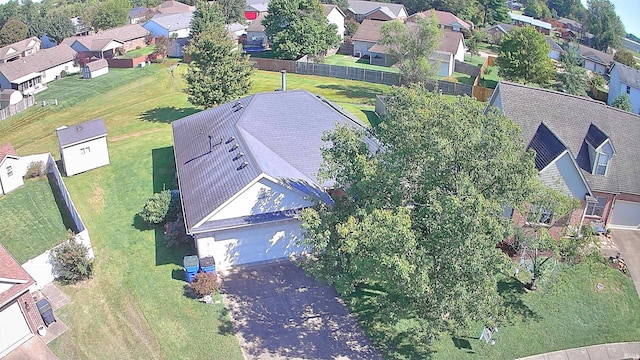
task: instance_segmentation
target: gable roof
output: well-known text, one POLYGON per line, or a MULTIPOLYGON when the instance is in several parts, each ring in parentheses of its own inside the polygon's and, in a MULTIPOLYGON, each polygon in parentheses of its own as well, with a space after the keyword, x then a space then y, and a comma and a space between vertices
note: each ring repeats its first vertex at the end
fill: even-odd
POLYGON ((184 13, 163 13, 154 15, 149 22, 154 22, 163 28, 167 30, 172 31, 190 28, 190 25, 193 14, 192 12, 188 12, 184 13))
POLYGON ((128 17, 131 19, 141 18, 146 16, 150 11, 147 7, 143 7, 139 6, 129 10, 128 17))
POLYGON ((0 283, 4 283, 11 286, 4 291, 0 293, 0 308, 27 291, 29 287, 35 283, 35 280, 29 275, 9 252, 0 243, 0 283))
POLYGON ((455 15, 449 12, 432 9, 421 12, 416 13, 408 17, 408 21, 411 21, 416 18, 430 18, 435 16, 436 20, 439 25, 446 25, 451 26, 458 25, 464 29, 471 30, 471 25, 465 21, 459 18, 455 15))
POLYGON ((102 118, 98 118, 96 119, 80 123, 67 127, 63 127, 56 129, 59 145, 63 148, 82 142, 107 135, 107 131, 102 118))
POLYGON ((89 70, 90 71, 94 71, 105 68, 108 68, 108 61, 105 59, 100 59, 90 62, 85 65, 89 70))
POLYGON ((610 65, 613 61, 613 55, 608 54, 603 52, 586 46, 578 43, 578 51, 580 55, 584 58, 604 65, 610 65))
POLYGON ((550 30, 552 29, 552 27, 550 23, 539 20, 532 17, 527 16, 510 12, 509 11, 509 15, 513 21, 517 21, 533 25, 534 26, 550 30))
POLYGON ((148 30, 138 24, 133 24, 106 30, 91 35, 81 36, 74 36, 66 38, 61 43, 71 46, 76 40, 78 42, 91 51, 100 51, 109 43, 114 40, 122 43, 133 40, 145 37, 149 34, 148 30))
POLYGON ((369 42, 376 42, 380 40, 381 36, 381 28, 384 23, 384 21, 365 19, 358 27, 356 31, 352 37, 352 40, 362 41, 369 42))
POLYGON ((265 26, 261 24, 267 14, 265 13, 260 13, 256 18, 256 19, 251 22, 248 26, 246 31, 249 32, 264 32, 265 30, 265 26))
POLYGON ((16 151, 13 147, 11 143, 5 143, 7 144, 0 145, 0 164, 4 161, 7 156, 11 156, 18 157, 18 155, 16 151))
POLYGON ((35 47, 36 44, 41 44, 41 40, 36 37, 31 37, 24 40, 19 41, 15 43, 0 48, 0 59, 4 59, 10 56, 15 53, 16 54, 20 54, 25 51, 31 48, 35 47))
POLYGON ((578 28, 582 28, 582 24, 574 20, 563 17, 559 17, 561 18, 557 19, 558 22, 564 24, 571 24, 573 27, 578 28))
MULTIPOLYGON (((526 143, 530 143, 542 122, 569 149, 587 182, 592 190, 610 193, 621 193, 640 194, 640 167, 636 165, 640 147, 640 116, 623 111, 591 99, 545 89, 535 88, 508 82, 500 82, 493 96, 499 97, 504 114, 518 124, 522 131, 521 135, 526 143), (599 142, 591 125, 595 127, 608 137, 616 152, 610 163, 607 176, 592 175, 587 145, 587 141, 599 142)), ((497 100, 492 97, 492 103, 497 100)))
POLYGON ((487 29, 487 31, 489 31, 493 29, 495 29, 505 34, 506 34, 512 30, 514 26, 510 24, 501 23, 492 26, 487 29))
POLYGON ((323 7, 325 17, 327 16, 335 9, 344 17, 345 15, 343 11, 336 5, 332 4, 321 4, 323 7))
POLYGON ((170 0, 162 3, 155 8, 156 12, 167 14, 175 14, 191 12, 195 10, 195 6, 190 6, 183 3, 176 1, 170 0))
POLYGON ((543 122, 541 122, 528 145, 527 150, 533 149, 536 153, 535 164, 537 170, 541 171, 560 155, 567 150, 566 146, 555 136, 543 122))
POLYGON ((640 89, 640 70, 635 69, 628 66, 619 62, 615 62, 613 67, 617 69, 620 81, 626 84, 635 88, 640 89))
POLYGON ((322 187, 331 185, 332 181, 320 182, 316 176, 322 161, 321 149, 323 145, 322 136, 325 131, 334 129, 336 124, 350 124, 356 127, 365 128, 358 120, 324 99, 302 90, 294 90, 255 94, 172 122, 176 167, 187 229, 191 229, 263 173, 286 183, 307 184, 297 188, 315 189, 315 193, 320 193, 322 187))
POLYGON ((585 137, 585 141, 589 144, 596 149, 600 147, 609 137, 596 126, 594 124, 590 124, 589 128, 585 137))
POLYGON ((545 36, 545 38, 546 42, 550 45, 551 49, 552 50, 559 51, 557 52, 562 53, 564 50, 549 36, 545 36))
POLYGON ((10 83, 24 76, 34 73, 41 72, 45 70, 74 60, 77 53, 72 48, 65 44, 61 44, 50 48, 42 50, 32 55, 22 58, 18 61, 14 61, 0 64, 0 73, 5 76, 10 83))
POLYGON ((449 31, 443 31, 443 36, 441 40, 440 44, 437 50, 454 54, 456 54, 458 50, 460 42, 465 38, 461 32, 449 31))
POLYGON ((361 0, 349 0, 348 3, 349 5, 348 10, 357 15, 364 15, 372 12, 378 9, 386 7, 393 19, 397 18, 404 9, 406 15, 406 10, 402 4, 387 3, 371 1, 361 0))

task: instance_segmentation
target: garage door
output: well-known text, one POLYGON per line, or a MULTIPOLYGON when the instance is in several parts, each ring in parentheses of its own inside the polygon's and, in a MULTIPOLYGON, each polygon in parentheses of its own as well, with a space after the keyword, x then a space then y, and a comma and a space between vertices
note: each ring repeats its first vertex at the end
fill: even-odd
POLYGON ((630 229, 640 229, 640 203, 624 201, 617 200, 615 203, 609 227, 614 227, 630 229))
POLYGON ((25 318, 23 315, 18 303, 14 303, 3 310, 0 314, 0 357, 5 355, 16 348, 25 341, 32 335, 25 318))
POLYGON ((240 228, 215 232, 212 237, 198 239, 198 251, 200 256, 214 256, 217 268, 222 270, 234 265, 240 265, 258 262, 263 262, 288 257, 295 254, 299 254, 303 249, 295 243, 302 238, 300 224, 297 220, 257 225, 240 228))

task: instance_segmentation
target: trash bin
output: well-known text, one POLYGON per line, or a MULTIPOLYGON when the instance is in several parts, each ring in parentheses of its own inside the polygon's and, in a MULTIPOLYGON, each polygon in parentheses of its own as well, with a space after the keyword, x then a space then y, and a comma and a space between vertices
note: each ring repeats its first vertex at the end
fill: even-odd
POLYGON ((51 305, 47 299, 42 299, 36 303, 39 312, 46 326, 49 326, 51 323, 56 322, 51 305))
POLYGON ((185 272, 185 277, 187 282, 192 283, 193 279, 198 272, 199 268, 199 260, 197 255, 193 255, 191 256, 185 256, 183 259, 183 264, 185 272))
POLYGON ((214 273, 215 275, 215 265, 214 258, 212 257, 205 257, 201 259, 200 260, 200 265, 202 272, 207 273, 214 273))

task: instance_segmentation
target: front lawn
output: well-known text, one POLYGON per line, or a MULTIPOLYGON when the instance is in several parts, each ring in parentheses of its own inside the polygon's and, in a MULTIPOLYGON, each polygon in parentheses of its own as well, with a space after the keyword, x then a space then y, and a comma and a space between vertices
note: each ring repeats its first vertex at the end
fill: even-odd
POLYGON ((391 316, 375 309, 376 298, 381 292, 369 289, 362 290, 354 297, 346 299, 373 342, 391 359, 421 359, 427 357, 432 350, 434 359, 512 359, 564 349, 613 342, 636 341, 640 338, 640 300, 631 279, 603 263, 586 263, 571 268, 561 264, 562 272, 555 279, 542 282, 536 292, 526 292, 520 283, 512 278, 506 278, 498 285, 502 295, 508 299, 506 311, 513 314, 513 320, 509 325, 500 327, 495 335, 496 345, 492 346, 478 339, 483 328, 483 324, 477 324, 455 336, 443 334, 431 350, 408 334, 397 332, 402 327, 389 321, 391 316), (605 285, 602 291, 595 290, 598 283, 605 285))
POLYGON ((6 195, 0 195, 0 219, 3 219, 0 228, 0 243, 22 264, 48 250, 67 237, 67 228, 55 200, 53 191, 46 177, 36 179, 26 180, 24 185, 6 195))
POLYGON ((155 49, 155 46, 146 46, 148 47, 141 48, 126 52, 124 55, 120 56, 120 58, 129 59, 152 54, 155 49))
POLYGON ((367 70, 374 70, 388 72, 399 73, 400 71, 396 68, 376 65, 372 65, 369 63, 369 59, 360 58, 349 55, 338 54, 334 54, 325 58, 324 64, 359 68, 367 70))
POLYGON ((468 54, 465 54, 464 62, 474 65, 478 66, 479 65, 483 65, 486 60, 486 58, 481 56, 478 56, 467 53, 468 54))

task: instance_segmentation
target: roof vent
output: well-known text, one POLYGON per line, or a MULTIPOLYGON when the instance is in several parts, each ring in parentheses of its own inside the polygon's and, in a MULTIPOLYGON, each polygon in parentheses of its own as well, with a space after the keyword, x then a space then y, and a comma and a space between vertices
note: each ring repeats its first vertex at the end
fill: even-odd
POLYGON ((238 153, 233 159, 233 161, 235 161, 243 157, 244 155, 244 153, 242 152, 238 153))
POLYGON ((230 152, 231 152, 239 148, 239 146, 236 142, 231 148, 229 151, 230 152))
POLYGON ((235 136, 231 136, 226 142, 226 144, 228 144, 234 140, 235 140, 235 136))
POLYGON ((82 126, 78 125, 77 127, 76 125, 76 131, 81 131, 83 129, 82 126))
POLYGON ((246 162, 244 162, 236 169, 239 170, 240 170, 246 167, 247 165, 248 167, 248 162, 244 161, 246 162))
POLYGON ((243 106, 241 103, 238 103, 237 106, 234 106, 234 112, 236 112, 244 107, 243 106))

